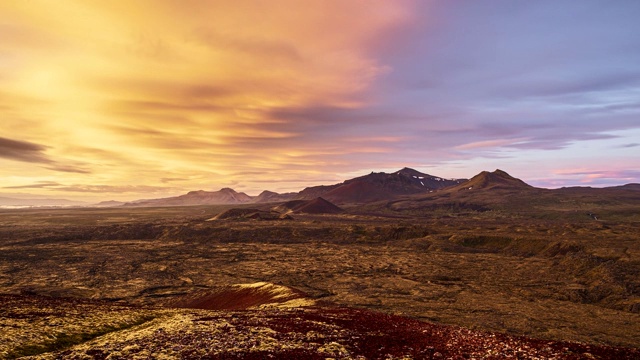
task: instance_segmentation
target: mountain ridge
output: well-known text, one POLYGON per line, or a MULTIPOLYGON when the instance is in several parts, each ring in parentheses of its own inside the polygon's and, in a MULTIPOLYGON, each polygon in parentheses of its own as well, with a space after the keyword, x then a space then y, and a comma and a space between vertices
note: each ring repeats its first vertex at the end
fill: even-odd
POLYGON ((130 202, 122 206, 133 207, 167 206, 211 205, 214 204, 242 204, 251 202, 252 198, 243 192, 237 192, 230 188, 226 187, 216 191, 211 192, 202 190, 191 191, 186 194, 174 197, 147 200, 138 202, 130 202))
MULTIPOLYGON (((462 191, 489 189, 502 192, 535 191, 582 192, 590 187, 568 187, 557 189, 547 189, 534 187, 500 169, 491 172, 483 171, 468 179, 452 179, 430 175, 407 167, 391 173, 374 172, 330 185, 320 185, 307 187, 298 192, 279 193, 265 190, 255 197, 228 187, 216 191, 194 190, 182 195, 164 198, 135 200, 123 203, 112 201, 92 205, 99 207, 123 206, 128 207, 147 207, 213 205, 231 205, 281 203, 293 200, 312 200, 320 197, 336 205, 358 205, 386 201, 392 201, 405 197, 422 197, 426 199, 462 191)), ((602 188, 593 188, 594 191, 605 191, 597 189, 605 189, 634 192, 640 189, 640 183, 627 184, 602 188)), ((0 205, 15 205, 2 203, 4 198, 0 197, 0 205)), ((87 204, 78 204, 79 207, 87 204)))
POLYGON ((375 172, 348 180, 338 184, 307 187, 300 192, 297 199, 307 199, 321 197, 336 204, 361 203, 366 203, 384 200, 390 200, 399 196, 430 192, 458 184, 466 179, 447 179, 427 174, 406 167, 393 173, 375 172))
POLYGON ((285 202, 293 200, 311 200, 322 198, 333 204, 361 204, 377 201, 394 199, 400 196, 421 193, 443 189, 460 183, 467 179, 448 179, 423 173, 411 168, 406 167, 392 173, 376 172, 346 180, 341 183, 330 185, 321 185, 308 187, 298 192, 278 193, 267 190, 262 191, 258 196, 251 196, 228 187, 213 192, 202 190, 190 191, 183 195, 165 198, 138 200, 126 203, 122 206, 131 207, 211 205, 231 205, 255 203, 270 203, 285 202))

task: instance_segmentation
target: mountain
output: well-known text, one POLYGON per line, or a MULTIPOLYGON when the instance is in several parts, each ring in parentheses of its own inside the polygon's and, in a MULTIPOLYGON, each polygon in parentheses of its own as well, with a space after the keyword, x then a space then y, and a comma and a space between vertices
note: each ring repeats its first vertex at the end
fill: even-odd
POLYGON ((367 175, 348 180, 342 183, 328 186, 322 186, 308 187, 298 194, 298 199, 310 199, 321 197, 337 204, 358 203, 368 203, 383 200, 390 200, 399 196, 423 193, 457 185, 466 179, 447 179, 422 173, 410 168, 405 168, 390 174, 382 172, 378 173, 373 172, 367 175))
POLYGON ((499 169, 493 172, 483 171, 470 179, 454 186, 424 194, 418 194, 376 205, 377 208, 385 208, 396 211, 427 212, 434 212, 486 211, 498 209, 526 207, 530 200, 523 201, 524 197, 528 199, 547 190, 535 188, 499 169))
POLYGON ((187 194, 174 197, 148 200, 136 202, 131 202, 124 205, 130 207, 144 207, 167 206, 181 206, 202 205, 225 204, 240 204, 252 202, 252 197, 242 192, 239 193, 230 188, 224 188, 218 191, 210 192, 201 190, 188 192, 187 194))
POLYGON ((636 184, 604 188, 578 187, 569 187, 557 189, 547 189, 533 187, 501 170, 492 172, 484 171, 458 185, 430 193, 413 195, 394 200, 372 204, 358 210, 366 212, 386 211, 446 215, 464 212, 479 212, 494 211, 505 214, 522 216, 545 217, 551 219, 568 219, 579 221, 638 218, 637 205, 640 201, 640 192, 636 184))
POLYGON ((549 190, 535 188, 499 169, 493 172, 483 171, 470 179, 453 186, 434 192, 419 194, 390 202, 388 207, 396 210, 421 209, 433 209, 447 207, 461 207, 465 209, 489 209, 488 204, 503 203, 536 192, 547 191, 549 190))
POLYGON ((320 197, 337 188, 344 184, 342 183, 338 184, 330 185, 320 185, 316 186, 308 187, 299 192, 295 198, 298 199, 307 199, 307 200, 316 198, 320 197))
POLYGON ((343 209, 320 197, 310 200, 293 200, 273 208, 273 210, 283 213, 295 213, 318 214, 333 214, 342 213, 343 209))
POLYGON ((422 173, 413 169, 406 167, 392 174, 404 176, 405 178, 409 178, 412 183, 417 187, 421 189, 430 190, 437 190, 456 185, 467 180, 468 179, 447 179, 422 173))
MULTIPOLYGON (((404 168, 393 173, 375 172, 337 184, 308 187, 297 193, 293 192, 281 194, 266 190, 254 198, 244 193, 239 193, 229 188, 224 188, 216 192, 198 191, 192 191, 184 195, 168 198, 139 200, 126 203, 125 207, 175 206, 206 205, 221 204, 268 203, 286 202, 293 200, 313 200, 320 197, 336 204, 361 204, 384 200, 391 200, 403 195, 419 194, 441 189, 460 184, 467 179, 447 179, 422 173, 411 168, 404 168)), ((100 206, 111 206, 111 202, 97 205, 100 206)))
POLYGON ((448 189, 448 192, 453 192, 463 190, 493 189, 514 190, 528 190, 534 188, 523 181, 510 175, 502 170, 498 169, 493 172, 483 171, 470 179, 448 189))
POLYGON ((271 191, 265 190, 256 197, 252 198, 252 202, 257 203, 264 203, 283 202, 291 200, 295 198, 299 193, 285 193, 281 194, 271 191))

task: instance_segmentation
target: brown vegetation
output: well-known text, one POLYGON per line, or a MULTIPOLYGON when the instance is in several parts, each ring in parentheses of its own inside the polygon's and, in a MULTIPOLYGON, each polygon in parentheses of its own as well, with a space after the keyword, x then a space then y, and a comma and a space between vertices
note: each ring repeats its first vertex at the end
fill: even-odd
POLYGON ((0 211, 0 286, 8 309, 21 307, 19 298, 24 300, 24 310, 2 310, 3 329, 20 329, 22 335, 4 355, 54 350, 69 356, 106 355, 109 349, 129 357, 136 348, 140 353, 228 358, 274 354, 286 358, 305 356, 381 357, 386 354, 428 358, 461 356, 499 358, 520 356, 501 345, 506 342, 524 352, 521 356, 568 358, 637 358, 637 350, 610 347, 640 348, 640 242, 638 237, 640 193, 633 186, 607 189, 574 188, 555 190, 529 188, 497 172, 473 189, 444 190, 376 203, 347 207, 342 214, 297 214, 292 222, 265 218, 254 222, 251 214, 269 214, 274 204, 237 206, 224 221, 205 221, 228 210, 231 206, 25 210, 0 211), (37 303, 58 302, 88 313, 87 322, 72 319, 80 327, 49 338, 45 336, 62 316, 47 312, 38 322, 37 303), (395 336, 389 329, 401 329, 405 326, 429 333, 423 339, 408 330, 398 330, 396 339, 416 339, 412 349, 394 347, 391 342, 363 348, 358 339, 370 344, 395 336), (269 287, 239 288, 233 285, 263 282, 296 290, 276 301, 269 287), (297 290, 308 294, 316 307, 298 312, 276 308, 303 298, 297 290), (272 308, 236 313, 199 313, 224 309, 254 308, 269 304, 272 308), (453 334, 467 334, 454 348, 426 344, 450 344, 453 334), (266 334, 264 353, 257 352, 256 334, 266 334), (353 316, 384 319, 379 322, 353 322, 353 316), (233 318, 234 333, 217 331, 233 318), (18 324, 13 314, 35 312, 18 324), (209 309, 167 310, 166 306, 183 306, 209 309), (432 325, 418 320, 464 327, 469 330, 432 325), (105 301, 125 317, 115 317, 105 301), (351 307, 339 311, 329 303, 351 307), (591 345, 566 344, 562 341, 577 341, 591 345), (430 329, 449 337, 440 339, 430 329), (279 328, 289 326, 286 337, 279 328), (211 346, 206 354, 198 346, 211 346), (321 324, 307 322, 314 316, 321 324), (352 329, 366 323, 369 328, 352 329), (44 298, 40 295, 74 299, 44 298))
POLYGON ((407 318, 359 309, 330 306, 311 306, 292 308, 265 308, 258 310, 211 310, 132 307, 105 302, 60 298, 50 298, 31 295, 0 296, 0 327, 15 330, 0 332, 0 358, 7 359, 22 357, 37 359, 106 359, 151 358, 213 359, 321 359, 330 358, 353 359, 461 359, 472 358, 495 359, 511 358, 580 359, 636 359, 640 354, 639 350, 553 341, 538 340, 427 323, 407 318))

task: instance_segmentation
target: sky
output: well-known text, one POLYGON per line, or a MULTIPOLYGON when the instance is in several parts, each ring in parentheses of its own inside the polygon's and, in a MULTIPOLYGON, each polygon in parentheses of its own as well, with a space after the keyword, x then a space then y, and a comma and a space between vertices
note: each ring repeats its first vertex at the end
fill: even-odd
POLYGON ((0 1, 0 196, 30 196, 92 201, 141 199, 178 195, 193 190, 214 191, 226 186, 255 196, 263 190, 282 192, 298 191, 309 185, 333 184, 374 171, 392 172, 407 167, 446 178, 468 178, 484 170, 502 169, 534 186, 553 188, 565 186, 612 186, 640 181, 640 1, 548 0, 526 1, 498 0, 397 1, 331 0, 210 1, 200 0, 52 0, 0 1))

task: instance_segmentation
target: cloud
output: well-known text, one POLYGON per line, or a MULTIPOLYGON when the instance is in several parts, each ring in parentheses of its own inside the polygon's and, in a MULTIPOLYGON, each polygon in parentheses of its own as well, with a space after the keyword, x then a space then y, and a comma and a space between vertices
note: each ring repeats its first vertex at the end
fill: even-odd
POLYGON ((460 145, 455 147, 456 149, 461 150, 469 150, 481 148, 497 148, 507 146, 514 146, 522 143, 526 141, 526 138, 519 138, 517 139, 501 139, 481 141, 460 145))
POLYGON ((51 161, 43 154, 47 147, 29 142, 9 139, 0 137, 0 157, 20 161, 40 163, 51 163, 51 161))
POLYGON ((31 189, 52 188, 57 188, 63 185, 60 185, 62 184, 56 182, 50 181, 41 181, 35 184, 24 185, 14 186, 5 186, 2 188, 9 189, 31 189))
POLYGON ((169 177, 165 177, 160 179, 161 182, 164 183, 177 182, 190 180, 187 178, 169 177))
POLYGON ((562 169, 560 170, 556 170, 554 173, 563 177, 556 181, 555 183, 560 185, 568 183, 578 183, 586 185, 599 186, 604 186, 617 185, 634 182, 638 182, 640 178, 640 170, 630 169, 602 169, 598 170, 584 169, 562 169))
POLYGON ((583 175, 589 178, 617 177, 627 178, 640 177, 640 170, 633 170, 629 169, 621 170, 594 170, 572 169, 567 169, 565 170, 559 170, 555 171, 556 174, 563 175, 583 175))
POLYGON ((94 193, 107 193, 111 194, 134 193, 157 193, 175 189, 172 187, 148 186, 142 185, 125 185, 121 186, 107 185, 86 185, 80 184, 66 185, 55 182, 39 182, 34 184, 14 186, 5 186, 4 189, 46 189, 67 192, 94 193))
POLYGON ((81 173, 89 173, 89 171, 81 167, 67 164, 62 164, 51 159, 45 154, 47 147, 42 145, 24 141, 16 140, 0 137, 0 158, 4 158, 12 160, 30 163, 43 164, 44 168, 60 172, 81 173))

